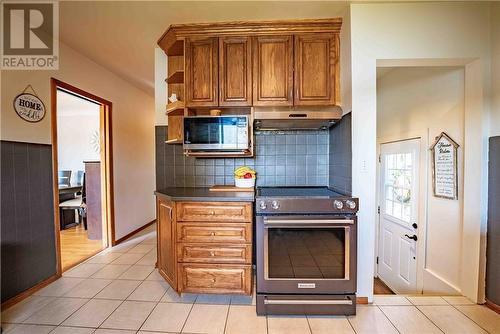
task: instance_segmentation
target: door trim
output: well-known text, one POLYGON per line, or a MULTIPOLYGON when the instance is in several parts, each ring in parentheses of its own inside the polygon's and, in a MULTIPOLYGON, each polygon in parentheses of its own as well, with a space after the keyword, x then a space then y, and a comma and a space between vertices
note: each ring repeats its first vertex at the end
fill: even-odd
POLYGON ((56 275, 61 277, 62 271, 60 233, 59 208, 58 183, 58 161, 57 138, 57 90, 60 89, 74 95, 93 102, 97 102, 100 106, 100 129, 101 141, 104 142, 104 148, 101 152, 101 159, 104 163, 104 175, 101 175, 101 186, 103 198, 102 205, 105 217, 103 217, 106 224, 106 247, 114 246, 116 244, 115 237, 114 208, 113 166, 112 123, 112 102, 59 80, 51 77, 51 129, 52 151, 53 173, 54 222, 54 226, 56 250, 56 275))
MULTIPOLYGON (((428 200, 426 195, 422 200, 422 193, 427 194, 428 190, 428 186, 427 182, 429 170, 428 169, 429 155, 425 154, 428 144, 428 133, 418 132, 413 132, 404 137, 397 136, 379 139, 377 143, 376 194, 376 203, 379 208, 381 205, 381 189, 380 185, 381 181, 381 145, 395 143, 413 140, 419 140, 419 182, 418 186, 419 192, 419 201, 417 209, 417 213, 419 218, 419 226, 416 233, 419 239, 417 246, 416 289, 417 293, 423 293, 423 279, 426 260, 426 246, 427 220, 428 222, 427 212, 428 200)), ((376 260, 380 258, 380 246, 379 242, 380 234, 380 213, 376 211, 375 247, 375 256, 374 261, 375 265, 374 276, 379 278, 379 265, 376 260)))

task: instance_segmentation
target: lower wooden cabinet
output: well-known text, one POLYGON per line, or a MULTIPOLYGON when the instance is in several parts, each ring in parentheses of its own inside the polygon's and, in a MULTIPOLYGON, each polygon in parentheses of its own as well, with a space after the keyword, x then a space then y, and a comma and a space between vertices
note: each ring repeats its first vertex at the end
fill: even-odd
POLYGON ((253 285, 252 280, 252 225, 253 203, 195 202, 174 202, 158 198, 157 202, 158 236, 158 268, 160 273, 178 293, 186 292, 193 293, 220 293, 251 294, 253 285))
POLYGON ((252 270, 251 265, 232 265, 192 264, 181 264, 179 267, 179 274, 180 280, 179 284, 181 292, 202 293, 226 293, 251 294, 252 290, 251 277, 252 279, 252 270))

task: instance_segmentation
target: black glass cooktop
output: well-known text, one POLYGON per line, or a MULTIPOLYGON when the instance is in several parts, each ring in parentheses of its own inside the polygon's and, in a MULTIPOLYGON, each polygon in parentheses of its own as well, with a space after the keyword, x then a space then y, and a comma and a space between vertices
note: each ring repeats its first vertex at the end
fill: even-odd
POLYGON ((264 197, 306 197, 329 198, 340 197, 345 195, 336 192, 326 187, 259 187, 257 190, 257 196, 264 197))

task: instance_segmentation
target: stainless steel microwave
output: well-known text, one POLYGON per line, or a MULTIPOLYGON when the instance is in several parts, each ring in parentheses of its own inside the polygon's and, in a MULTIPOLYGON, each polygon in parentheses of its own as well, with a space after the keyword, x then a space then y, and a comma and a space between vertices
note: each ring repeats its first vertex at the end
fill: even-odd
POLYGON ((184 141, 183 143, 184 149, 192 150, 209 151, 213 150, 220 151, 235 151, 248 150, 250 145, 249 142, 249 121, 248 116, 193 116, 191 117, 184 117, 184 141))

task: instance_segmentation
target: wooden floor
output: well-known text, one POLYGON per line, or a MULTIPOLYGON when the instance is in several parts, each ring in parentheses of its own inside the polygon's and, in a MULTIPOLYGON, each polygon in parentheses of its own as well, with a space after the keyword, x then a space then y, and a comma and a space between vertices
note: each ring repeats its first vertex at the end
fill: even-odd
POLYGON ((374 294, 394 294, 394 293, 383 281, 378 278, 374 278, 374 294))
POLYGON ((79 263, 100 251, 104 248, 101 240, 89 240, 87 237, 87 231, 80 225, 64 230, 60 232, 61 242, 61 258, 63 270, 64 271, 79 263))

